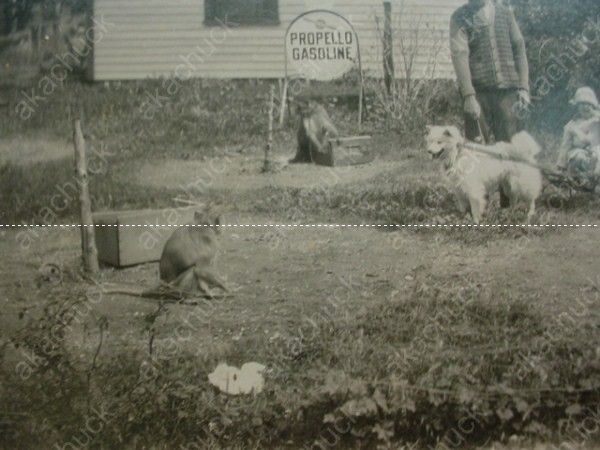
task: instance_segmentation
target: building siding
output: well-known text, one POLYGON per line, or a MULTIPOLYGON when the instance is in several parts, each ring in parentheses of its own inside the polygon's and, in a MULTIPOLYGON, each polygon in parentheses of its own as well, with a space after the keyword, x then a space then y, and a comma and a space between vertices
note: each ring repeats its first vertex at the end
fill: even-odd
POLYGON ((451 15, 457 8, 466 3, 466 0, 392 0, 392 7, 393 48, 394 52, 395 72, 397 78, 404 78, 408 76, 407 72, 411 72, 410 76, 418 78, 435 78, 454 79, 455 77, 449 50, 449 24, 451 15), (414 55, 414 63, 411 70, 406 69, 414 55))
MULTIPOLYGON (((136 79, 166 77, 237 78, 279 78, 284 76, 284 38, 286 29, 292 20, 302 13, 313 8, 309 0, 279 0, 279 24, 262 26, 214 27, 204 25, 204 0, 94 0, 94 16, 107 24, 106 32, 99 34, 94 49, 92 76, 94 80, 136 79)), ((418 19, 422 29, 427 24, 428 30, 418 30, 424 36, 419 39, 419 49, 416 57, 417 65, 427 66, 431 49, 437 46, 440 40, 444 41, 436 77, 451 77, 447 45, 447 32, 450 13, 464 1, 450 0, 405 0, 393 2, 394 46, 397 76, 402 77, 402 52, 396 41, 402 36, 412 37, 418 19)), ((355 27, 360 41, 363 67, 369 75, 382 76, 381 45, 377 23, 383 24, 383 2, 379 0, 327 0, 318 3, 346 17, 355 27)))

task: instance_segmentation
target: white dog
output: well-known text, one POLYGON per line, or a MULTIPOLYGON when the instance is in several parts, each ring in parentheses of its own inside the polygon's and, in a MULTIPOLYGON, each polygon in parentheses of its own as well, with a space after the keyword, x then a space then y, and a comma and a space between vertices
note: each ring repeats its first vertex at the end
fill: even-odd
POLYGON ((521 132, 515 135, 510 143, 499 143, 492 146, 488 146, 485 153, 468 148, 458 128, 451 126, 428 126, 427 150, 433 158, 442 159, 449 178, 455 190, 459 209, 464 215, 469 209, 474 223, 479 224, 485 210, 487 195, 501 189, 508 195, 513 206, 523 201, 528 205, 528 224, 535 212, 535 202, 542 190, 542 172, 537 168, 517 160, 535 164, 535 157, 541 149, 529 133, 521 132), (498 157, 491 156, 496 153, 498 157))

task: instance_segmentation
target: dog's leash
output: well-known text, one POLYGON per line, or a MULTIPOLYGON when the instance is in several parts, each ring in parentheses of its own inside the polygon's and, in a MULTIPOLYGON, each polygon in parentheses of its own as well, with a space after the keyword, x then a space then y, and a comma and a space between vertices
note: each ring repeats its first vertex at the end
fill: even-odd
POLYGON ((478 128, 479 135, 481 143, 484 144, 490 144, 487 141, 485 134, 483 133, 481 121, 481 117, 478 117, 476 121, 478 128))
POLYGON ((546 173, 553 175, 562 175, 561 173, 556 171, 549 166, 531 162, 526 160, 496 153, 490 150, 483 145, 473 142, 463 142, 463 147, 475 152, 487 155, 499 160, 513 162, 523 164, 541 170, 546 173))
MULTIPOLYGON (((463 147, 475 152, 481 153, 496 159, 518 163, 526 165, 541 171, 548 180, 554 185, 561 184, 561 185, 565 184, 574 189, 580 189, 580 184, 575 181, 569 176, 561 172, 554 169, 554 167, 540 164, 509 156, 502 155, 491 151, 483 145, 476 142, 470 142, 464 141, 463 147)), ((476 121, 481 142, 488 143, 482 127, 481 117, 478 117, 476 121)))
MULTIPOLYGON (((498 154, 489 150, 483 145, 476 142, 466 142, 462 145, 467 149, 493 157, 500 160, 524 164, 542 171, 552 176, 561 176, 564 175, 551 168, 553 167, 548 166, 509 156, 498 154)), ((483 144, 489 144, 483 131, 481 117, 478 117, 476 121, 480 138, 483 144)))

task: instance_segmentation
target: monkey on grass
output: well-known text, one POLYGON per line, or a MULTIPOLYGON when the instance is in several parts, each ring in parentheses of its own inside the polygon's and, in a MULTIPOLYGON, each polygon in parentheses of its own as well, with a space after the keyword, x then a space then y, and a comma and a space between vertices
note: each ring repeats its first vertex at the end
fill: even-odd
POLYGON ((298 145, 297 152, 294 158, 290 160, 290 163, 309 163, 314 162, 316 154, 325 154, 327 150, 328 140, 331 137, 339 137, 338 131, 332 122, 327 112, 323 106, 317 102, 311 99, 307 100, 297 101, 297 109, 300 117, 297 134, 297 139, 298 145))
POLYGON ((213 221, 206 220, 204 214, 196 212, 194 216, 194 223, 190 226, 179 227, 168 240, 163 249, 159 265, 160 285, 147 290, 132 289, 126 288, 102 289, 102 293, 113 294, 120 294, 146 298, 179 301, 191 298, 211 298, 228 296, 230 291, 223 280, 215 273, 214 262, 217 251, 217 236, 220 232, 220 217, 213 221), (222 294, 216 295, 212 292, 212 288, 223 290, 222 294))

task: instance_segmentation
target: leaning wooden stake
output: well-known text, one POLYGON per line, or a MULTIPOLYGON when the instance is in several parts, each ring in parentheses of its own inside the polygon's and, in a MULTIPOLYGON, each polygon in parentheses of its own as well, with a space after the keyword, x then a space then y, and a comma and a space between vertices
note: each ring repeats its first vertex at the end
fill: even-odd
POLYGON ((91 207, 85 151, 85 142, 81 128, 81 122, 79 118, 74 118, 74 131, 73 135, 75 154, 74 153, 75 161, 76 178, 79 186, 80 214, 80 219, 82 239, 82 251, 84 270, 89 273, 94 274, 99 271, 99 267, 91 207))
POLYGON ((279 116, 279 122, 280 128, 284 124, 287 102, 288 81, 287 77, 286 77, 283 83, 283 87, 281 93, 280 107, 279 116))
POLYGON ((270 96, 269 112, 268 133, 268 139, 267 144, 265 148, 265 157, 263 167, 263 172, 267 172, 271 171, 271 154, 273 142, 273 132, 274 110, 274 104, 275 94, 274 87, 275 86, 271 85, 270 96))

